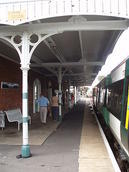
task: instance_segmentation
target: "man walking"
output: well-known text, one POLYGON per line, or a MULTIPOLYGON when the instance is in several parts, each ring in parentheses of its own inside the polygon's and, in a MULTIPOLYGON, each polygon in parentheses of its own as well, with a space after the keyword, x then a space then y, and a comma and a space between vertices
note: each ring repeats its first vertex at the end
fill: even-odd
POLYGON ((54 121, 58 121, 59 119, 59 108, 58 103, 59 99, 58 101, 58 95, 55 93, 54 92, 52 99, 51 100, 52 112, 52 116, 54 121))
POLYGON ((40 118, 42 123, 46 124, 47 112, 47 108, 49 104, 49 99, 48 101, 47 96, 46 98, 42 92, 40 96, 40 97, 37 102, 39 103, 40 109, 40 118))

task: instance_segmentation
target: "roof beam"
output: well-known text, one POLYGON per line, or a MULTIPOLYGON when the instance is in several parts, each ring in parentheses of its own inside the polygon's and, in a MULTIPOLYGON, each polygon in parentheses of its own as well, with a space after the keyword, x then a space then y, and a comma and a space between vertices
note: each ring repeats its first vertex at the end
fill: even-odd
MULTIPOLYGON (((84 73, 79 73, 67 74, 67 73, 63 75, 65 76, 84 76, 84 73)), ((92 73, 89 75, 93 76, 97 75, 97 73, 92 73)))
POLYGON ((0 53, 0 56, 15 63, 19 64, 21 63, 15 60, 9 56, 3 55, 5 54, 0 53))
POLYGON ((94 31, 99 30, 123 30, 127 29, 129 25, 129 21, 127 20, 106 20, 102 21, 88 21, 82 22, 84 21, 69 22, 65 22, 47 23, 29 24, 30 25, 24 24, 26 25, 12 26, 1 26, 0 29, 0 35, 3 36, 8 35, 19 34, 24 32, 33 33, 41 33, 39 34, 46 33, 60 33, 66 31, 79 31, 77 30, 83 31, 90 30, 94 31))
POLYGON ((86 63, 82 62, 70 62, 56 63, 41 63, 37 64, 31 63, 31 67, 59 67, 59 66, 63 67, 67 67, 82 66, 103 66, 104 64, 104 62, 100 62, 96 61, 97 62, 84 62, 86 63))
MULTIPOLYGON (((57 48, 55 41, 50 37, 45 40, 44 41, 44 42, 50 50, 55 56, 59 61, 59 62, 63 63, 61 62, 66 62, 66 60, 62 54, 59 48, 57 48)), ((74 73, 70 70, 69 71, 70 73, 74 73)))
POLYGON ((79 38, 81 51, 82 61, 86 60, 86 53, 84 48, 82 38, 82 34, 80 30, 79 32, 79 38))
MULTIPOLYGON (((56 71, 50 68, 48 68, 48 66, 41 65, 45 63, 41 63, 43 62, 36 56, 34 54, 32 58, 33 60, 36 64, 34 65, 40 65, 40 67, 44 67, 45 68, 49 71, 55 75, 57 75, 56 71)), ((29 65, 32 66, 32 63, 29 65)), ((52 67, 52 66, 51 65, 51 67, 52 67)))
MULTIPOLYGON (((82 37, 82 33, 83 32, 79 31, 79 36, 80 46, 81 50, 82 62, 86 63, 86 53, 83 42, 82 37)), ((85 76, 86 70, 86 65, 83 66, 84 70, 84 75, 86 81, 86 74, 85 76)))
MULTIPOLYGON (((84 73, 70 73, 72 74, 68 73, 66 73, 62 76, 64 77, 68 77, 66 76, 71 77, 75 77, 73 76, 77 77, 77 75, 80 79, 80 76, 84 76, 84 73)), ((52 77, 56 75, 53 74, 45 74, 46 77, 52 77)), ((94 76, 94 77, 99 73, 90 73, 90 77, 94 76)), ((86 81, 88 79, 86 76, 86 81)), ((74 79, 75 79, 75 78, 71 78, 74 79)), ((88 74, 88 76, 89 76, 89 75, 88 74)), ((76 78, 76 79, 77 79, 78 78, 76 78)))
MULTIPOLYGON (((70 73, 72 74, 68 73, 70 74, 67 73, 62 76, 81 76, 85 74, 83 73, 70 73)), ((47 76, 50 77, 54 75, 49 74, 45 76, 47 76)))
POLYGON ((45 40, 44 41, 44 42, 46 45, 54 55, 60 62, 65 62, 66 61, 61 52, 59 49, 60 48, 57 48, 55 41, 50 37, 45 40))

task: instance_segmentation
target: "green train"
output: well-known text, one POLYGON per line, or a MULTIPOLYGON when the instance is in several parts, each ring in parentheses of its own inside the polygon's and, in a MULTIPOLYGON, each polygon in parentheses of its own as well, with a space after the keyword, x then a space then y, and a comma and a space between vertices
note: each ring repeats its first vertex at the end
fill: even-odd
POLYGON ((118 142, 120 146, 124 151, 129 162, 129 57, 128 57, 118 66, 105 78, 93 89, 93 105, 96 110, 101 113, 108 127, 109 127, 112 133, 118 142))

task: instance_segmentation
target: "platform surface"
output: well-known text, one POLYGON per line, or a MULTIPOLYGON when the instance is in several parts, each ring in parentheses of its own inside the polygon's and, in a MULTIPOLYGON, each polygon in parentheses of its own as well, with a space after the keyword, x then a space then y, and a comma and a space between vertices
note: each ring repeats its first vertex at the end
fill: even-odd
MULTIPOLYGON (((84 104, 77 104, 72 110, 65 115, 61 124, 55 131, 56 124, 51 121, 48 122, 46 126, 41 126, 42 124, 36 125, 36 119, 32 121, 32 125, 30 131, 34 134, 32 134, 34 141, 32 140, 35 145, 30 145, 31 152, 33 157, 26 159, 17 159, 16 155, 20 154, 21 146, 17 145, 9 144, 9 142, 14 138, 13 142, 17 138, 17 134, 13 135, 14 131, 8 133, 8 129, 5 129, 3 136, 0 137, 0 172, 10 172, 10 168, 14 172, 29 172, 27 171, 36 172, 34 171, 41 172, 93 172, 113 172, 113 168, 99 130, 97 123, 94 117, 86 106, 86 110, 84 104), (39 139, 41 139, 43 144, 37 145, 39 143, 39 139), (7 134, 8 138, 6 141, 5 136, 7 134), (39 137, 39 132, 42 137, 42 139, 39 137), (49 137, 44 142, 44 140, 44 138, 49 137), (50 134, 51 133, 48 137, 48 130, 50 134), (5 141, 7 142, 2 145, 5 141), (85 113, 83 112, 85 108, 85 113)), ((16 133, 18 128, 14 126, 16 133)))
POLYGON ((82 131, 81 136, 80 146, 79 155, 79 172, 114 172, 113 166, 110 159, 106 148, 104 144, 104 142, 100 133, 99 128, 96 121, 94 114, 91 113, 88 107, 89 106, 86 106, 84 115, 82 131))

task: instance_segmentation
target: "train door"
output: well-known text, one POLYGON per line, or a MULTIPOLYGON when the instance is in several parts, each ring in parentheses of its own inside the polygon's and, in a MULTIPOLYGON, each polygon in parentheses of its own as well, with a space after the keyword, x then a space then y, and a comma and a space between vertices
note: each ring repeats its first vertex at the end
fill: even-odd
POLYGON ((96 99, 97 95, 97 88, 96 86, 93 90, 93 106, 96 107, 97 101, 97 97, 96 99))
POLYGON ((129 147, 128 142, 129 144, 129 78, 126 78, 124 81, 123 96, 122 103, 122 107, 121 122, 121 139, 122 143, 124 146, 126 150, 127 151, 129 147))

